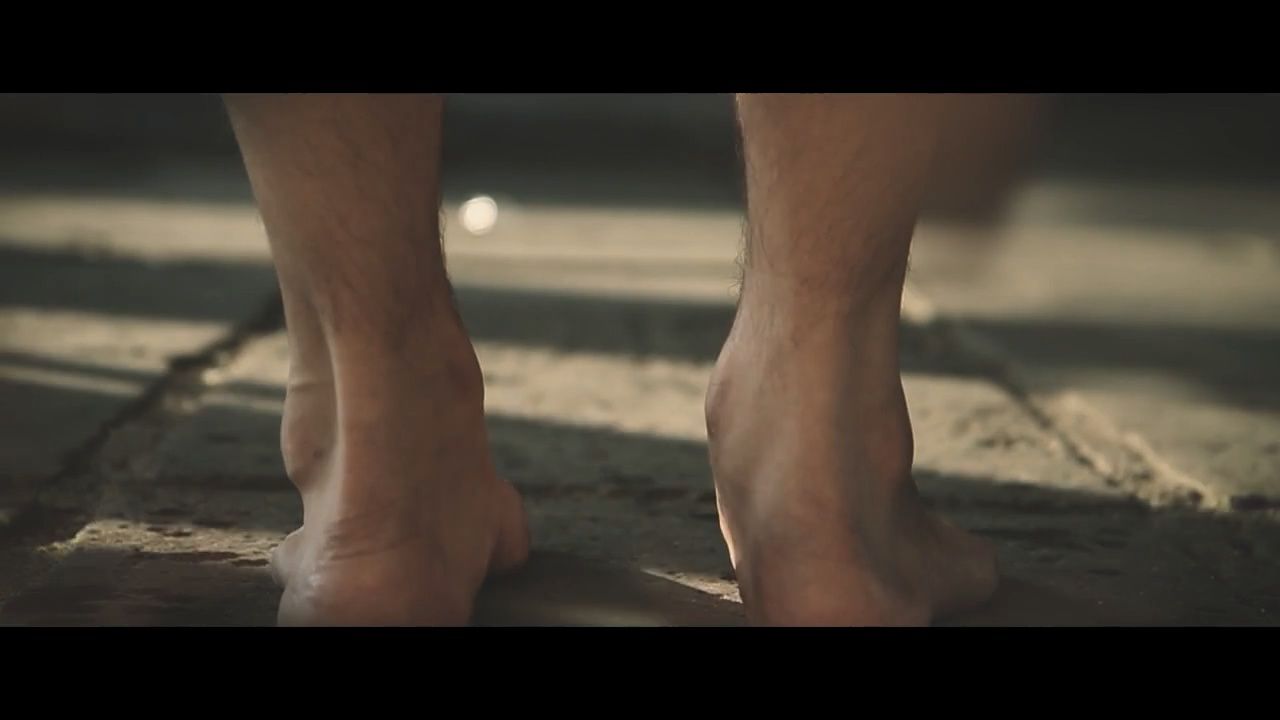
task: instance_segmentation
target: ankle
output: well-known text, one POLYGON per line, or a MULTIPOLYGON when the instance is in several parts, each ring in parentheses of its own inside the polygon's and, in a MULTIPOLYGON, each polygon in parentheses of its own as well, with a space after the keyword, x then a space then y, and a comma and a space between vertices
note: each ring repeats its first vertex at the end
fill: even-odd
POLYGON ((323 481, 341 480, 353 463, 361 467, 365 456, 384 454, 388 446, 402 447, 425 442, 459 445, 483 444, 484 400, 483 376, 473 348, 459 321, 451 325, 435 324, 431 332, 422 332, 393 347, 350 334, 324 349, 324 373, 315 371, 316 353, 295 362, 285 402, 281 430, 281 447, 287 475, 304 494, 323 481), (304 359, 313 372, 304 375, 299 369, 304 359))
POLYGON ((861 335, 844 325, 814 329, 798 340, 797 331, 783 323, 755 323, 740 314, 712 373, 704 408, 711 457, 718 488, 748 499, 770 491, 760 484, 808 482, 800 476, 772 477, 770 468, 788 467, 799 461, 838 464, 853 456, 858 464, 856 490, 860 497, 874 488, 870 503, 890 502, 911 485, 910 473, 913 459, 913 435, 897 362, 897 326, 880 320, 854 324, 866 329, 861 335))
POLYGON ((360 421, 375 423, 382 421, 389 410, 398 406, 431 407, 435 412, 452 411, 483 412, 484 391, 482 373, 473 346, 459 317, 451 307, 423 316, 412 330, 392 339, 375 333, 353 332, 331 337, 329 345, 338 400, 343 422, 360 421))
POLYGON ((717 359, 707 393, 705 411, 711 433, 742 408, 739 402, 758 402, 764 393, 779 394, 778 403, 804 405, 810 416, 828 401, 865 411, 889 409, 903 403, 899 366, 900 302, 880 302, 857 307, 798 307, 756 296, 743 296, 728 337, 717 359))

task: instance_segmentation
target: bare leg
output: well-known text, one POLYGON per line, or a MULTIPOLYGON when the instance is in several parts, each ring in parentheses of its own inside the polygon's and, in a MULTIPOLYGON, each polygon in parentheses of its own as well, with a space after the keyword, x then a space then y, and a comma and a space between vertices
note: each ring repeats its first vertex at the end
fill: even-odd
POLYGON ((287 472, 303 497, 304 525, 276 550, 272 569, 284 588, 278 618, 285 624, 461 624, 469 619, 474 595, 488 572, 520 562, 528 552, 527 530, 518 494, 494 473, 484 426, 482 377, 474 352, 454 306, 439 244, 438 177, 442 99, 428 96, 295 95, 291 96, 230 96, 226 101, 269 236, 284 299, 291 349, 290 375, 282 429, 282 448, 287 472))
POLYGON ((750 620, 766 624, 925 624, 936 616, 980 603, 993 592, 997 581, 994 553, 987 545, 925 510, 911 478, 912 435, 898 367, 899 312, 910 240, 939 133, 941 100, 930 96, 784 96, 740 96, 738 102, 746 165, 749 225, 743 290, 735 323, 717 364, 706 402, 710 447, 722 525, 750 620))

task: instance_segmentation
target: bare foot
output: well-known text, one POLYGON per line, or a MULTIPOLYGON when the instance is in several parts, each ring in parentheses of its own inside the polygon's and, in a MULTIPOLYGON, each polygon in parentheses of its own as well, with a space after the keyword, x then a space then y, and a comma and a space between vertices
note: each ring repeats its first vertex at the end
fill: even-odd
POLYGON ((459 624, 469 621, 474 596, 487 574, 520 562, 529 551, 525 520, 516 491, 494 474, 484 425, 482 375, 455 307, 439 241, 439 161, 443 102, 439 96, 380 94, 253 94, 227 96, 227 107, 271 244, 282 295, 292 357, 281 440, 286 470, 302 495, 305 523, 276 550, 272 571, 284 588, 278 619, 285 624, 459 624))
POLYGON ((897 311, 870 313, 865 321, 843 317, 831 320, 743 305, 718 362, 708 394, 707 411, 711 458, 721 522, 749 619, 754 624, 799 625, 925 625, 937 617, 980 605, 994 593, 997 583, 996 554, 987 543, 950 524, 923 506, 911 477, 912 435, 897 367, 897 311))
MULTIPOLYGON (((349 380, 339 399, 333 381, 294 370, 285 407, 282 442, 287 471, 303 497, 304 524, 275 549, 272 572, 284 590, 277 617, 281 625, 459 625, 469 622, 475 595, 487 575, 519 564, 528 556, 528 532, 520 498, 512 486, 497 476, 490 459, 484 423, 480 372, 473 355, 465 354, 451 367, 422 362, 397 367, 362 364, 359 381, 349 380)), ((424 357, 440 356, 439 344, 424 357)))

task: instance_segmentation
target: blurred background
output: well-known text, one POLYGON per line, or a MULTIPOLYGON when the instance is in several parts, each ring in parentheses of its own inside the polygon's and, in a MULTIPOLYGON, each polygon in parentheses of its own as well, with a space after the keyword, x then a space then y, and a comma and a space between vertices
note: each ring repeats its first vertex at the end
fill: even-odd
MULTIPOLYGON (((600 192, 620 192, 623 178, 667 202, 736 202, 738 181, 731 96, 719 94, 599 94, 457 95, 450 98, 447 143, 450 150, 450 190, 461 193, 472 182, 518 184, 512 170, 539 171, 540 185, 549 188, 569 184, 585 170, 608 174, 616 180, 600 192), (483 174, 494 166, 502 171, 492 178, 483 174), (683 183, 663 194, 676 177, 683 183)), ((975 101, 976 110, 962 121, 971 127, 988 149, 1005 140, 1020 141, 1019 121, 1029 114, 1028 104, 1040 107, 1039 133, 1052 139, 1037 145, 1030 163, 1038 176, 1178 181, 1274 182, 1280 146, 1274 129, 1280 116, 1280 94, 1075 94, 1050 96, 986 96, 975 101)), ((114 151, 138 157, 139 168, 154 154, 177 154, 213 161, 235 157, 235 145, 217 95, 177 94, 0 94, 0 121, 5 131, 0 146, 9 151, 114 151)), ((582 178, 572 190, 572 202, 596 200, 581 194, 598 183, 582 178)))
MULTIPOLYGON (((905 318, 907 387, 917 428, 917 468, 938 497, 983 498, 988 486, 1016 483, 1069 498, 1136 497, 1149 506, 1274 518, 1280 495, 1280 95, 1185 94, 1153 95, 970 96, 952 120, 913 252, 905 318)), ((551 548, 646 565, 719 598, 733 595, 706 502, 701 389, 731 317, 743 202, 732 97, 718 94, 462 95, 447 103, 443 180, 449 264, 485 368, 499 464, 528 495, 551 548), (645 505, 651 535, 610 536, 602 527, 565 525, 582 509, 544 488, 567 483, 690 488, 692 530, 645 505), (678 537, 685 566, 663 553, 678 537)), ((295 523, 296 504, 280 477, 274 432, 285 365, 267 248, 221 101, 215 95, 0 95, 0 525, 29 540, 50 519, 25 512, 57 477, 93 475, 92 487, 160 478, 204 488, 222 477, 279 485, 279 511, 257 509, 202 527, 185 508, 214 500, 157 499, 155 490, 83 513, 124 522, 114 546, 201 552, 235 527, 246 544, 220 566, 254 560, 295 523)), ((976 513, 970 522, 1013 544, 1015 569, 1100 597, 1159 596, 1173 617, 1225 622, 1280 609, 1271 520, 1245 531, 1194 520, 1170 529, 1115 515, 1117 527, 1145 538, 1101 568, 1089 546, 995 526, 1050 522, 956 500, 976 513), (1153 548, 1197 546, 1151 571, 1153 548)), ((595 516, 623 518, 636 509, 609 506, 595 516)))

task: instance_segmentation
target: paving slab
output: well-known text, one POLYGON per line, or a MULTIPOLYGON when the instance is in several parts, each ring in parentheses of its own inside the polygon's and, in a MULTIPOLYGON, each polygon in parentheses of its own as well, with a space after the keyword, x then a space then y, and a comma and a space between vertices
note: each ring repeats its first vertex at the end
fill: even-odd
MULTIPOLYGON (((0 409, 0 534, 22 519, 36 497, 53 479, 75 472, 113 425, 140 410, 159 383, 188 361, 214 349, 269 305, 276 282, 266 260, 265 242, 252 208, 196 203, 142 203, 108 198, 28 192, 19 188, 0 194, 0 409)), ((0 598, 9 590, 9 583, 0 582, 0 598)))
MULTIPOLYGON (((586 350, 591 327, 570 313, 541 319, 574 350, 481 340, 477 348, 489 382, 488 411, 498 468, 525 493, 535 539, 535 560, 529 568, 493 585, 480 601, 480 624, 741 624, 740 606, 718 530, 700 420, 701 396, 711 360, 694 347, 666 356, 650 350, 699 322, 708 334, 727 330, 728 306, 716 315, 694 302, 692 318, 681 315, 667 298, 647 309, 639 300, 606 316, 627 319, 635 349, 586 350)), ((922 449, 918 472, 925 497, 962 524, 998 542, 1010 584, 994 606, 960 624, 1273 623, 1280 604, 1274 568, 1280 540, 1273 523, 1185 510, 1152 510, 1075 459, 1012 397, 943 356, 930 356, 931 342, 908 334, 909 367, 906 386, 922 449)), ((102 469, 108 486, 91 522, 60 549, 66 558, 51 575, 11 600, 0 615, 9 624, 271 624, 277 594, 264 567, 271 546, 300 521, 300 509, 274 454, 287 346, 281 332, 254 339, 228 365, 211 374, 198 404, 146 452, 102 469)), ((465 287, 460 294, 466 320, 474 326, 523 321, 516 297, 507 305, 469 304, 465 287)))
MULTIPOLYGON (((277 432, 288 345, 279 329, 237 335, 237 328, 263 310, 274 284, 253 209, 244 203, 28 195, 0 202, 4 294, 0 314, 6 406, 31 410, 5 414, 4 462, 41 489, 40 516, 59 528, 46 537, 28 527, 0 561, 0 624, 269 625, 277 596, 265 565, 271 547, 300 521, 300 506, 279 464, 277 432), (68 477, 66 454, 78 448, 89 450, 68 477), (224 353, 201 353, 222 341, 224 353)), ((1140 374, 1061 372, 1075 346, 1048 331, 1006 346, 1019 374, 1009 375, 951 331, 961 326, 1000 343, 1016 336, 986 328, 1061 319, 1060 308, 1124 307, 1133 325, 1176 311, 1209 326, 1228 316, 1247 319, 1250 332, 1267 333, 1269 269, 1250 267, 1218 308, 1194 298, 1168 300, 1188 276, 1220 280, 1230 274, 1198 250, 1175 251, 1147 296, 1101 271, 1079 286, 1056 284, 1044 239, 1021 256, 1008 249, 1007 284, 964 290, 954 261, 922 244, 913 273, 903 350, 906 392, 917 434, 917 475, 927 500, 969 528, 997 542, 1007 580, 995 604, 957 624, 1275 624, 1280 610, 1280 533, 1265 500, 1272 490, 1267 384, 1252 405, 1229 391, 1233 373, 1260 384, 1268 342, 1190 343, 1191 369, 1170 369, 1201 394, 1142 389, 1150 404, 1124 399, 1140 374), (1185 476, 1230 498, 1262 496, 1259 511, 1170 502, 1142 488, 1185 476), (1185 411, 1185 431, 1168 419, 1185 411)), ((487 381, 487 412, 498 467, 527 497, 536 555, 528 568, 492 584, 480 601, 479 624, 741 624, 740 604, 717 527, 701 418, 704 384, 731 317, 740 220, 731 212, 521 206, 512 202, 490 236, 468 236, 449 212, 448 260, 487 381)), ((1094 241, 1082 229, 1047 232, 1043 238, 1074 238, 1087 253, 1127 237, 1114 226, 1094 241)), ((941 247, 965 240, 956 228, 930 226, 941 247)), ((1179 347, 1140 340, 1138 345, 1167 360, 1179 347)))
POLYGON ((1203 508, 1280 508, 1280 347, 1280 191, 1257 187, 1232 191, 1179 187, 1097 188, 1045 183, 1027 188, 1004 227, 981 229, 968 236, 925 225, 913 256, 912 282, 935 303, 940 313, 1015 367, 1016 385, 1060 425, 1069 426, 1086 414, 1084 435, 1110 436, 1111 454, 1140 458, 1137 471, 1195 491, 1203 508))

